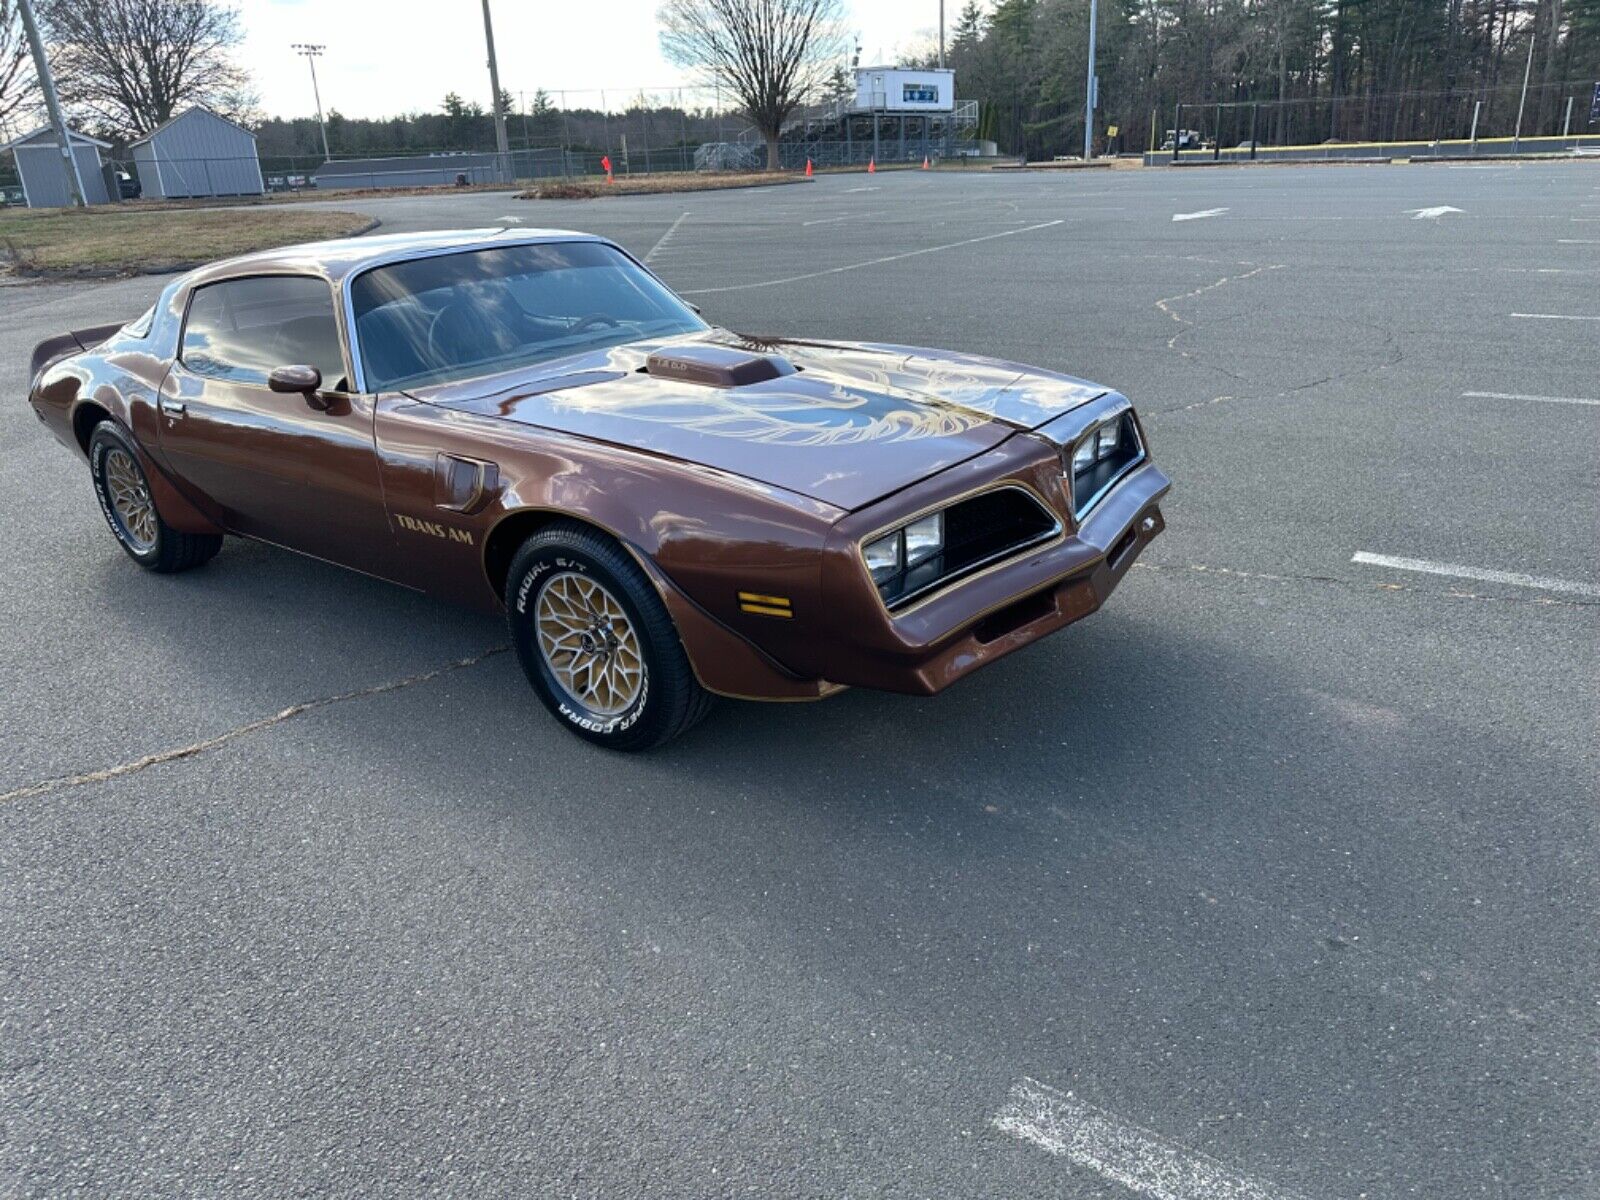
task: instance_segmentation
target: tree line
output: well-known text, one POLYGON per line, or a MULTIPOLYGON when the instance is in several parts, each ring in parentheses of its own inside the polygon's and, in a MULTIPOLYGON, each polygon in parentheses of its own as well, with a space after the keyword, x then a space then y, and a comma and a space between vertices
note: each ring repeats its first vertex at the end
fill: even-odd
MULTIPOLYGON (((1096 133, 1117 125, 1128 148, 1143 149, 1154 119, 1158 140, 1172 126, 1176 104, 1190 105, 1183 126, 1222 135, 1226 145, 1248 137, 1249 109, 1225 110, 1221 130, 1214 130, 1217 104, 1258 104, 1256 137, 1265 144, 1465 137, 1480 101, 1480 132, 1511 133, 1531 45, 1534 54, 1523 134, 1561 132, 1567 96, 1582 96, 1574 111, 1574 129, 1586 128, 1589 92, 1600 77, 1600 0, 1100 0, 1097 23, 1100 100, 1096 133)), ((983 101, 985 132, 1008 151, 1038 157, 1082 147, 1089 0, 998 0, 990 8, 968 0, 954 27, 948 55, 961 97, 983 101)))
MULTIPOLYGON (((508 139, 512 150, 564 148, 581 154, 619 153, 625 143, 631 155, 649 149, 690 146, 736 134, 745 124, 732 114, 719 116, 709 108, 652 103, 642 96, 615 113, 590 107, 559 108, 542 88, 518 103, 509 93, 503 98, 507 119, 508 139)), ((496 144, 491 111, 452 92, 443 97, 439 111, 420 111, 384 118, 353 118, 331 109, 326 115, 329 144, 335 157, 376 157, 448 151, 494 151, 496 144)), ((254 125, 260 155, 267 157, 321 158, 321 142, 315 118, 265 118, 254 125)))
MULTIPOLYGON (((1587 93, 1600 77, 1600 0, 1099 0, 1100 103, 1094 126, 1100 141, 1116 126, 1124 148, 1137 149, 1172 126, 1176 104, 1189 106, 1182 123, 1232 143, 1249 135, 1248 108, 1227 109, 1219 127, 1215 106, 1259 104, 1255 134, 1264 144, 1465 137, 1477 107, 1481 135, 1511 133, 1525 70, 1532 69, 1523 134, 1560 132, 1567 97, 1583 95, 1574 124, 1587 127, 1587 93)), ((262 118, 249 77, 233 57, 243 36, 236 10, 215 0, 35 0, 64 104, 80 128, 121 144, 198 103, 254 128, 262 156, 314 158, 322 148, 314 119, 262 118)), ((1083 141, 1089 0, 967 0, 951 31, 947 57, 961 98, 982 102, 982 135, 1031 158, 1073 152, 1083 141)), ((664 53, 723 89, 770 145, 798 105, 847 91, 843 0, 665 0, 658 12, 664 53)), ((654 104, 643 96, 622 113, 556 108, 542 90, 525 106, 506 102, 513 145, 610 152, 685 145, 736 137, 742 121, 701 108, 654 104)), ((438 110, 369 120, 328 113, 329 142, 336 157, 493 148, 492 116, 482 107, 451 92, 438 110)), ((15 0, 0 0, 0 129, 16 135, 37 122, 40 103, 15 0)), ((932 51, 906 65, 932 65, 932 51)))

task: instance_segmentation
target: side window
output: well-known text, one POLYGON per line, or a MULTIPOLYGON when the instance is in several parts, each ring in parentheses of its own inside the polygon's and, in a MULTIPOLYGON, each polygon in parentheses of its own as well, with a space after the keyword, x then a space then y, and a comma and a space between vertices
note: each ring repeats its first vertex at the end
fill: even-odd
POLYGON ((236 382, 264 384, 273 368, 290 365, 311 365, 320 369, 326 390, 348 390, 331 288, 326 281, 312 277, 262 276, 221 282, 198 288, 192 294, 185 323, 181 355, 184 365, 196 373, 236 382))

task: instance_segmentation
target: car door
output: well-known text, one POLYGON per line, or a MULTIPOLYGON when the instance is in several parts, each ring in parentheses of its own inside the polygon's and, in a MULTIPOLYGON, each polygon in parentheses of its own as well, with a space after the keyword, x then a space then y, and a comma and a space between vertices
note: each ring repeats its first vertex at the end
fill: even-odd
POLYGON ((236 278, 196 287, 189 296, 178 355, 161 388, 158 445, 180 484, 220 510, 229 530, 381 576, 394 577, 394 543, 383 505, 374 439, 374 397, 353 392, 330 282, 314 276, 278 274, 236 278), (273 392, 267 382, 276 367, 315 366, 322 375, 322 388, 311 395, 273 392))

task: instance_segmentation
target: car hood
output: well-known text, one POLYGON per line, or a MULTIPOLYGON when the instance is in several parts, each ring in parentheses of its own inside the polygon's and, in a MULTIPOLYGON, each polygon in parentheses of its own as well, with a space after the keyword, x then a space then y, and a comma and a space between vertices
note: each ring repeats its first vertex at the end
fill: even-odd
POLYGON ((408 389, 409 396, 427 403, 602 441, 729 472, 851 511, 988 450, 1019 431, 1033 429, 1107 392, 1102 387, 1049 371, 947 351, 893 345, 758 339, 713 331, 667 341, 632 343, 526 370, 437 387, 408 389), (792 364, 794 371, 758 382, 723 388, 649 373, 645 363, 654 351, 691 359, 700 346, 728 347, 792 364))

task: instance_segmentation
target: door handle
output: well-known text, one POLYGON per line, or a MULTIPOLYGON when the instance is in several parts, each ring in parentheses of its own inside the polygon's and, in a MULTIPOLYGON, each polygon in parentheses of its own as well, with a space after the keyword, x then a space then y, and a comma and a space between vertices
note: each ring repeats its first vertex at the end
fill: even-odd
POLYGON ((183 417, 187 411, 185 402, 170 400, 162 396, 157 403, 162 414, 171 419, 175 419, 183 417))

